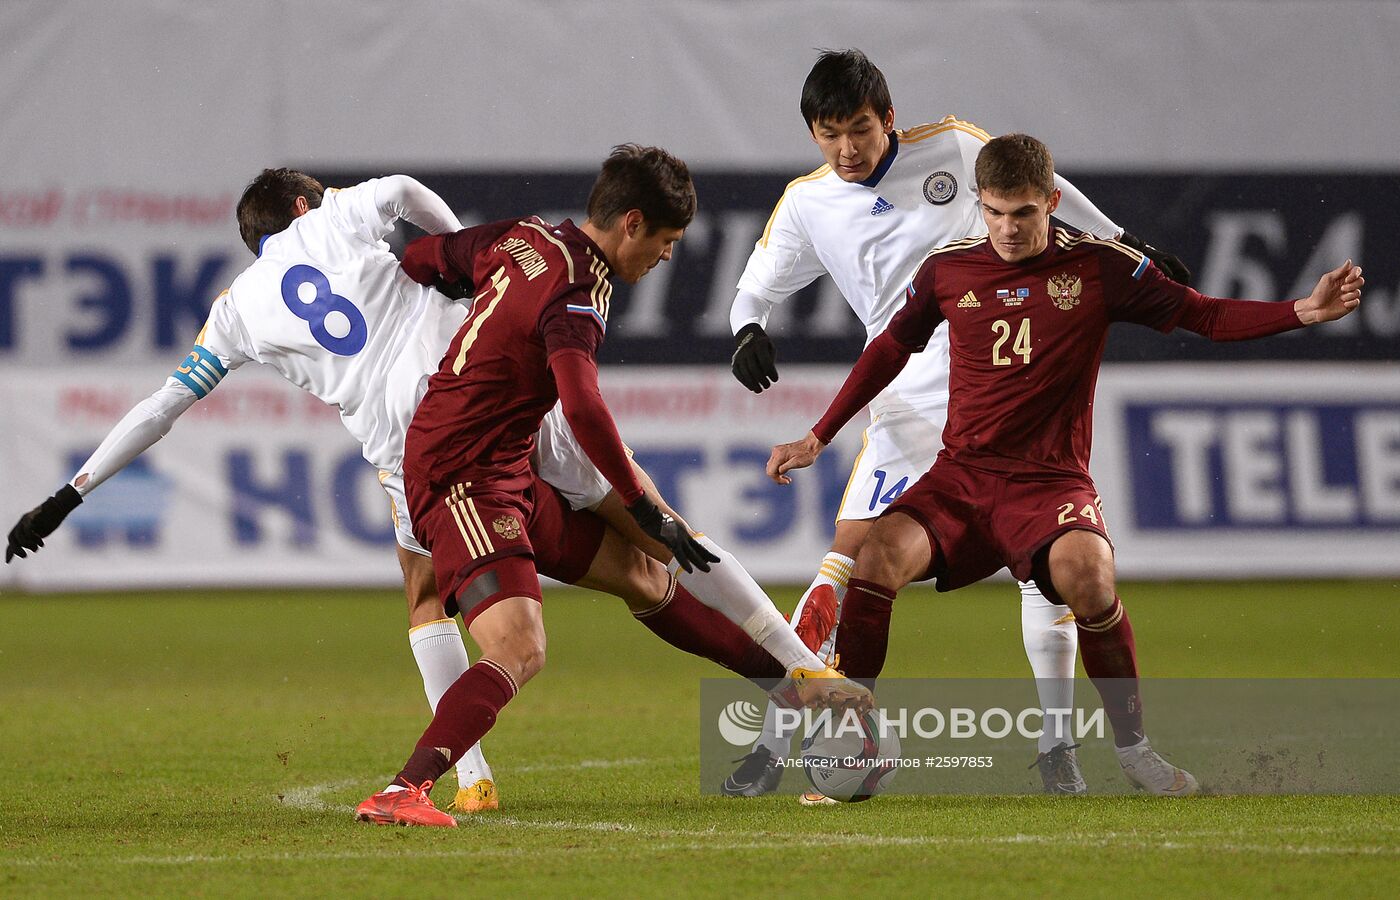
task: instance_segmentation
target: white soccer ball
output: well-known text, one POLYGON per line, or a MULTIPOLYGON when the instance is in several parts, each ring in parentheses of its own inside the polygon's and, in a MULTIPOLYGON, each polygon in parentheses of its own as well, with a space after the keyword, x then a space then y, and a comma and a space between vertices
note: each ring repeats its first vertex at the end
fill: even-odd
POLYGON ((858 802, 866 800, 887 789, 898 771, 902 748, 895 728, 877 710, 858 715, 855 711, 833 712, 829 715, 823 714, 815 719, 802 744, 803 770, 812 786, 823 795, 842 802, 858 802))

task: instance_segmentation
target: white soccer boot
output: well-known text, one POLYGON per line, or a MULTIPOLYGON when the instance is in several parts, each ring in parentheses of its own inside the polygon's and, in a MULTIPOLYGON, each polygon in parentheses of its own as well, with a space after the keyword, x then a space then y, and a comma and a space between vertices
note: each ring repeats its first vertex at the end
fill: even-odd
POLYGON ((1123 772, 1131 784, 1156 796, 1179 797, 1189 796, 1198 792, 1199 788, 1197 781, 1190 773, 1169 763, 1158 754, 1145 739, 1140 744, 1125 748, 1115 748, 1123 772))

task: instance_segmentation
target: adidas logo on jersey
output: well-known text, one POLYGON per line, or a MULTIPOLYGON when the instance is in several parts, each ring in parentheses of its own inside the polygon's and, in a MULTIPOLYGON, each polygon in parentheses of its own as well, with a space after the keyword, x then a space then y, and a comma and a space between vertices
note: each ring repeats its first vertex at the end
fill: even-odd
POLYGON ((878 216, 894 210, 895 208, 891 203, 883 198, 877 196, 877 200, 869 213, 873 216, 878 216))
POLYGON ((957 305, 958 308, 980 308, 981 303, 972 291, 969 291, 960 299, 957 305))

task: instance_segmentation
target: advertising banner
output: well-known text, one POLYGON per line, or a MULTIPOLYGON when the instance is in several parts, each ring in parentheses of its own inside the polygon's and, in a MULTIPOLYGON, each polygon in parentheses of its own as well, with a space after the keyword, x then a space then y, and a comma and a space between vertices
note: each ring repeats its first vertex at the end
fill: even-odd
MULTIPOLYGON (((1336 576, 1400 574, 1400 373, 1386 366, 1302 364, 1286 367, 1245 364, 1184 369, 1178 366, 1112 366, 1104 371, 1097 396, 1094 471, 1122 577, 1336 576)), ((34 557, 0 568, 0 585, 25 589, 272 584, 396 584, 398 577, 387 499, 334 410, 263 372, 245 367, 191 409, 169 435, 119 475, 99 487, 34 557)), ((761 396, 747 393, 722 366, 614 366, 604 371, 604 394, 639 462, 691 524, 734 553, 761 582, 806 583, 826 549, 861 437, 860 417, 814 465, 783 487, 764 476, 771 445, 803 436, 846 377, 845 367, 789 366, 779 384, 761 396)), ((6 526, 69 479, 115 421, 164 380, 163 368, 47 369, 37 372, 0 371, 0 400, 9 418, 0 439, 0 465, 9 474, 0 490, 0 521, 6 526)))
MULTIPOLYGON (((1305 296, 1321 274, 1351 257, 1366 268, 1366 299, 1357 314, 1317 329, 1265 341, 1217 345, 1185 332, 1164 337, 1142 328, 1117 328, 1108 350, 1109 361, 1247 359, 1400 360, 1400 263, 1389 249, 1392 216, 1385 199, 1400 193, 1400 173, 1343 176, 1320 173, 1209 175, 1067 173, 1118 224, 1181 256, 1194 271, 1196 286, 1208 295, 1280 300, 1305 296)), ((55 359, 133 362, 182 350, 201 325, 209 303, 253 258, 237 239, 233 193, 176 194, 130 191, 11 193, 0 187, 0 364, 43 365, 55 359)), ((602 362, 715 365, 727 360, 733 348, 728 316, 739 275, 787 181, 803 172, 700 170, 695 174, 701 209, 670 261, 632 288, 617 284, 602 362)), ((594 173, 590 171, 411 172, 446 198, 466 225, 527 214, 579 221, 594 173)), ((775 309, 770 323, 783 363, 852 362, 864 343, 863 330, 830 280, 823 278, 775 309)), ((329 185, 350 185, 393 169, 331 170, 307 167, 329 185)), ((400 247, 412 226, 403 226, 392 239, 400 247)))

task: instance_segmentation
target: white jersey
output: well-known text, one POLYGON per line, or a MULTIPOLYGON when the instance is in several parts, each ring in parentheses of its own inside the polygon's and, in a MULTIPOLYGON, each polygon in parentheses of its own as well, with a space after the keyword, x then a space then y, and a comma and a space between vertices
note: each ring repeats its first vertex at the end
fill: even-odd
POLYGON ((267 364, 292 383, 337 408, 347 429, 362 444, 365 458, 384 473, 401 473, 404 437, 414 411, 449 342, 467 316, 466 307, 406 277, 384 239, 401 216, 435 234, 460 229, 460 223, 441 199, 409 177, 395 176, 325 193, 320 206, 294 219, 286 230, 264 238, 258 258, 215 301, 193 349, 163 386, 120 421, 71 482, 85 495, 169 431, 176 417, 215 388, 229 372, 250 361, 267 364))
POLYGON ((264 240, 259 256, 215 302, 189 361, 174 376, 197 393, 215 385, 222 374, 250 360, 271 366, 292 383, 337 408, 347 429, 363 445, 365 458, 382 471, 400 472, 405 429, 446 347, 467 316, 465 307, 406 277, 384 239, 395 222, 377 208, 374 180, 344 190, 327 192, 320 207, 293 221, 289 228, 264 240))
MULTIPOLYGON (((740 301, 750 296, 751 305, 737 301, 730 321, 735 332, 750 321, 765 324, 770 307, 828 273, 866 330, 866 344, 883 331, 905 300, 905 288, 931 248, 987 232, 973 187, 975 157, 991 136, 976 126, 949 115, 938 122, 893 133, 890 151, 870 179, 860 183, 845 182, 826 165, 790 183, 771 216, 738 283, 740 301)), ((946 322, 889 386, 871 403, 871 415, 946 405, 949 363, 946 322)), ((1064 195, 1058 216, 1075 227, 1108 238, 1122 231, 1057 175, 1057 183, 1064 195)))

